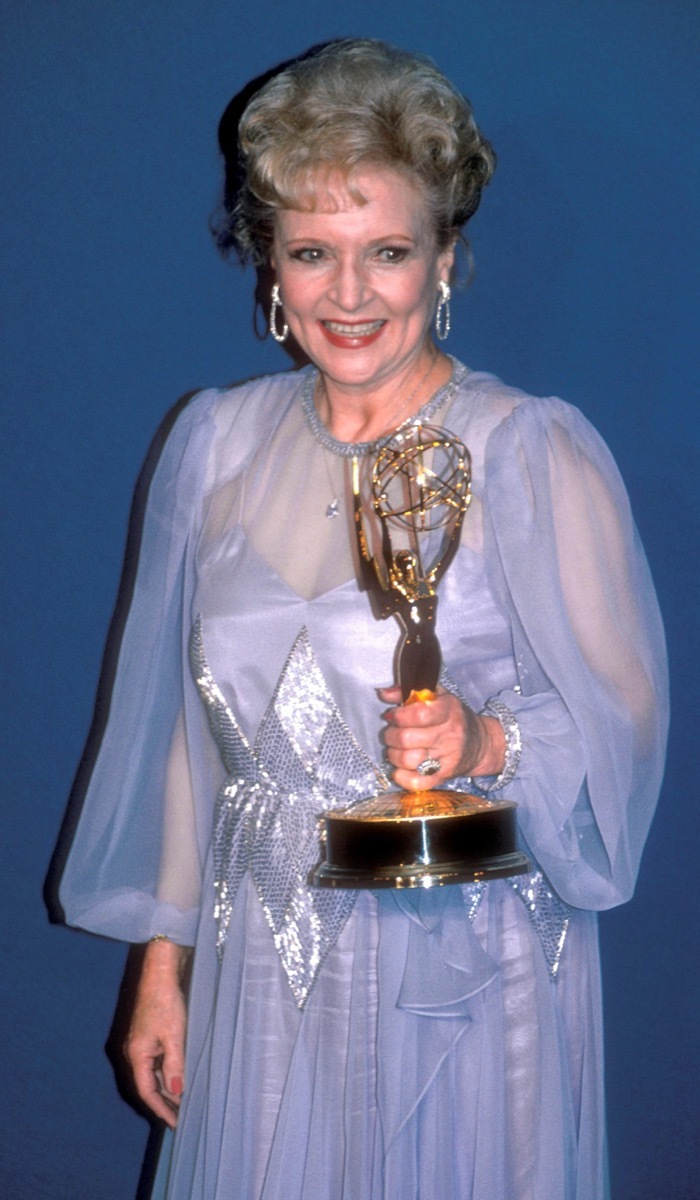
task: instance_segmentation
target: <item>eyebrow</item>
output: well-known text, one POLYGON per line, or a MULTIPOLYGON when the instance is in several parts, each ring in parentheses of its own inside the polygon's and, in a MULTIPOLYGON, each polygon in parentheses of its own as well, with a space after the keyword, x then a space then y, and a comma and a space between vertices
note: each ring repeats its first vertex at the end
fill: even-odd
MULTIPOLYGON (((366 244, 370 248, 392 242, 403 242, 415 245, 420 239, 409 234, 394 232, 374 238, 366 244)), ((282 246, 287 247, 295 244, 320 246, 328 246, 332 245, 332 239, 322 236, 318 237, 298 235, 280 242, 282 246)))

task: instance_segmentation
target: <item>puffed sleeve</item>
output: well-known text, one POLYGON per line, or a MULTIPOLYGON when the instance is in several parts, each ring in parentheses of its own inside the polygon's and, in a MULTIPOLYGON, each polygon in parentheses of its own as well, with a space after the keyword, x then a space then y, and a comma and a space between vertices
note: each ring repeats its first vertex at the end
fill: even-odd
POLYGON ((574 906, 595 909, 610 907, 630 897, 662 778, 668 715, 665 643, 653 585, 620 476, 606 445, 577 410, 557 400, 526 400, 491 432, 485 452, 485 550, 493 587, 509 616, 519 674, 519 688, 500 696, 520 721, 523 745, 520 767, 506 794, 518 803, 520 828, 530 850, 560 896, 574 906))
POLYGON ((202 867, 208 836, 208 819, 193 802, 193 764, 185 730, 190 686, 186 668, 185 640, 190 629, 186 620, 193 581, 192 559, 201 509, 203 479, 213 427, 212 409, 217 393, 208 391, 193 399, 177 420, 167 440, 151 482, 145 516, 134 593, 121 644, 106 729, 88 787, 59 892, 68 923, 109 936, 139 942, 159 931, 184 945, 194 942, 202 867))

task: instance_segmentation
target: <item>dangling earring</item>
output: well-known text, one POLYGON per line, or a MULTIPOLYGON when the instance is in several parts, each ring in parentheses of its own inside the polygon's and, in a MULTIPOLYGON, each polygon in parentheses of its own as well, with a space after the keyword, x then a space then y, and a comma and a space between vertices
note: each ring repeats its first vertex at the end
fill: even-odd
POLYGON ((438 340, 443 341, 448 337, 451 326, 450 305, 451 293, 451 289, 448 283, 444 280, 440 280, 438 286, 440 294, 435 315, 435 329, 438 340))
POLYGON ((274 339, 279 343, 284 343, 289 333, 289 327, 285 322, 281 332, 278 331, 276 319, 277 315, 277 310, 282 307, 282 302, 280 296, 279 284, 275 283, 272 288, 269 324, 270 331, 274 339))

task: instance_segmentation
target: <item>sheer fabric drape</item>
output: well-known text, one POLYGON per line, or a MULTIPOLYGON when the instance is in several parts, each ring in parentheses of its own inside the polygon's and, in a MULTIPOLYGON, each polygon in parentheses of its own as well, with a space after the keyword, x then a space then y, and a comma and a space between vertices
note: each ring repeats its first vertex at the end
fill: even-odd
POLYGON ((306 373, 268 377, 230 392, 202 392, 176 422, 152 482, 135 594, 121 650, 108 726, 64 878, 61 895, 70 923, 137 942, 159 932, 197 948, 190 1006, 186 1096, 169 1172, 168 1200, 224 1200, 235 1178, 251 1200, 454 1200, 600 1199, 605 1193, 601 1020, 595 911, 619 903, 631 893, 661 777, 667 712, 664 643, 653 589, 622 484, 609 452, 579 412, 557 400, 534 400, 484 374, 469 372, 441 417, 472 452, 474 496, 458 553, 441 585, 438 627, 447 673, 460 692, 476 709, 495 694, 518 716, 524 751, 508 796, 517 801, 523 841, 556 892, 573 909, 556 983, 551 977, 532 916, 506 880, 489 885, 472 923, 450 888, 413 909, 401 897, 360 895, 302 1011, 290 993, 256 888, 246 876, 236 899, 222 964, 216 958, 211 840, 213 804, 226 774, 187 664, 187 642, 196 617, 213 676, 251 746, 301 627, 334 700, 365 754, 379 763, 382 706, 374 689, 391 681, 397 632, 393 622, 376 622, 356 583, 349 514, 326 518, 328 499, 344 494, 345 466, 314 439, 298 403, 306 373), (415 974, 416 945, 429 962, 452 964, 447 993, 441 968, 415 974))

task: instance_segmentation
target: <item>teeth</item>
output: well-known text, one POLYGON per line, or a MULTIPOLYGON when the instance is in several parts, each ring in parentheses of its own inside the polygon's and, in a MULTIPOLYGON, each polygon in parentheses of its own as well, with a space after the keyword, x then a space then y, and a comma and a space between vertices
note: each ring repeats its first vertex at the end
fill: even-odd
POLYGON ((362 324, 347 324, 331 321, 325 321, 324 324, 329 330, 339 336, 354 337, 366 336, 378 330, 384 324, 382 319, 362 324))

